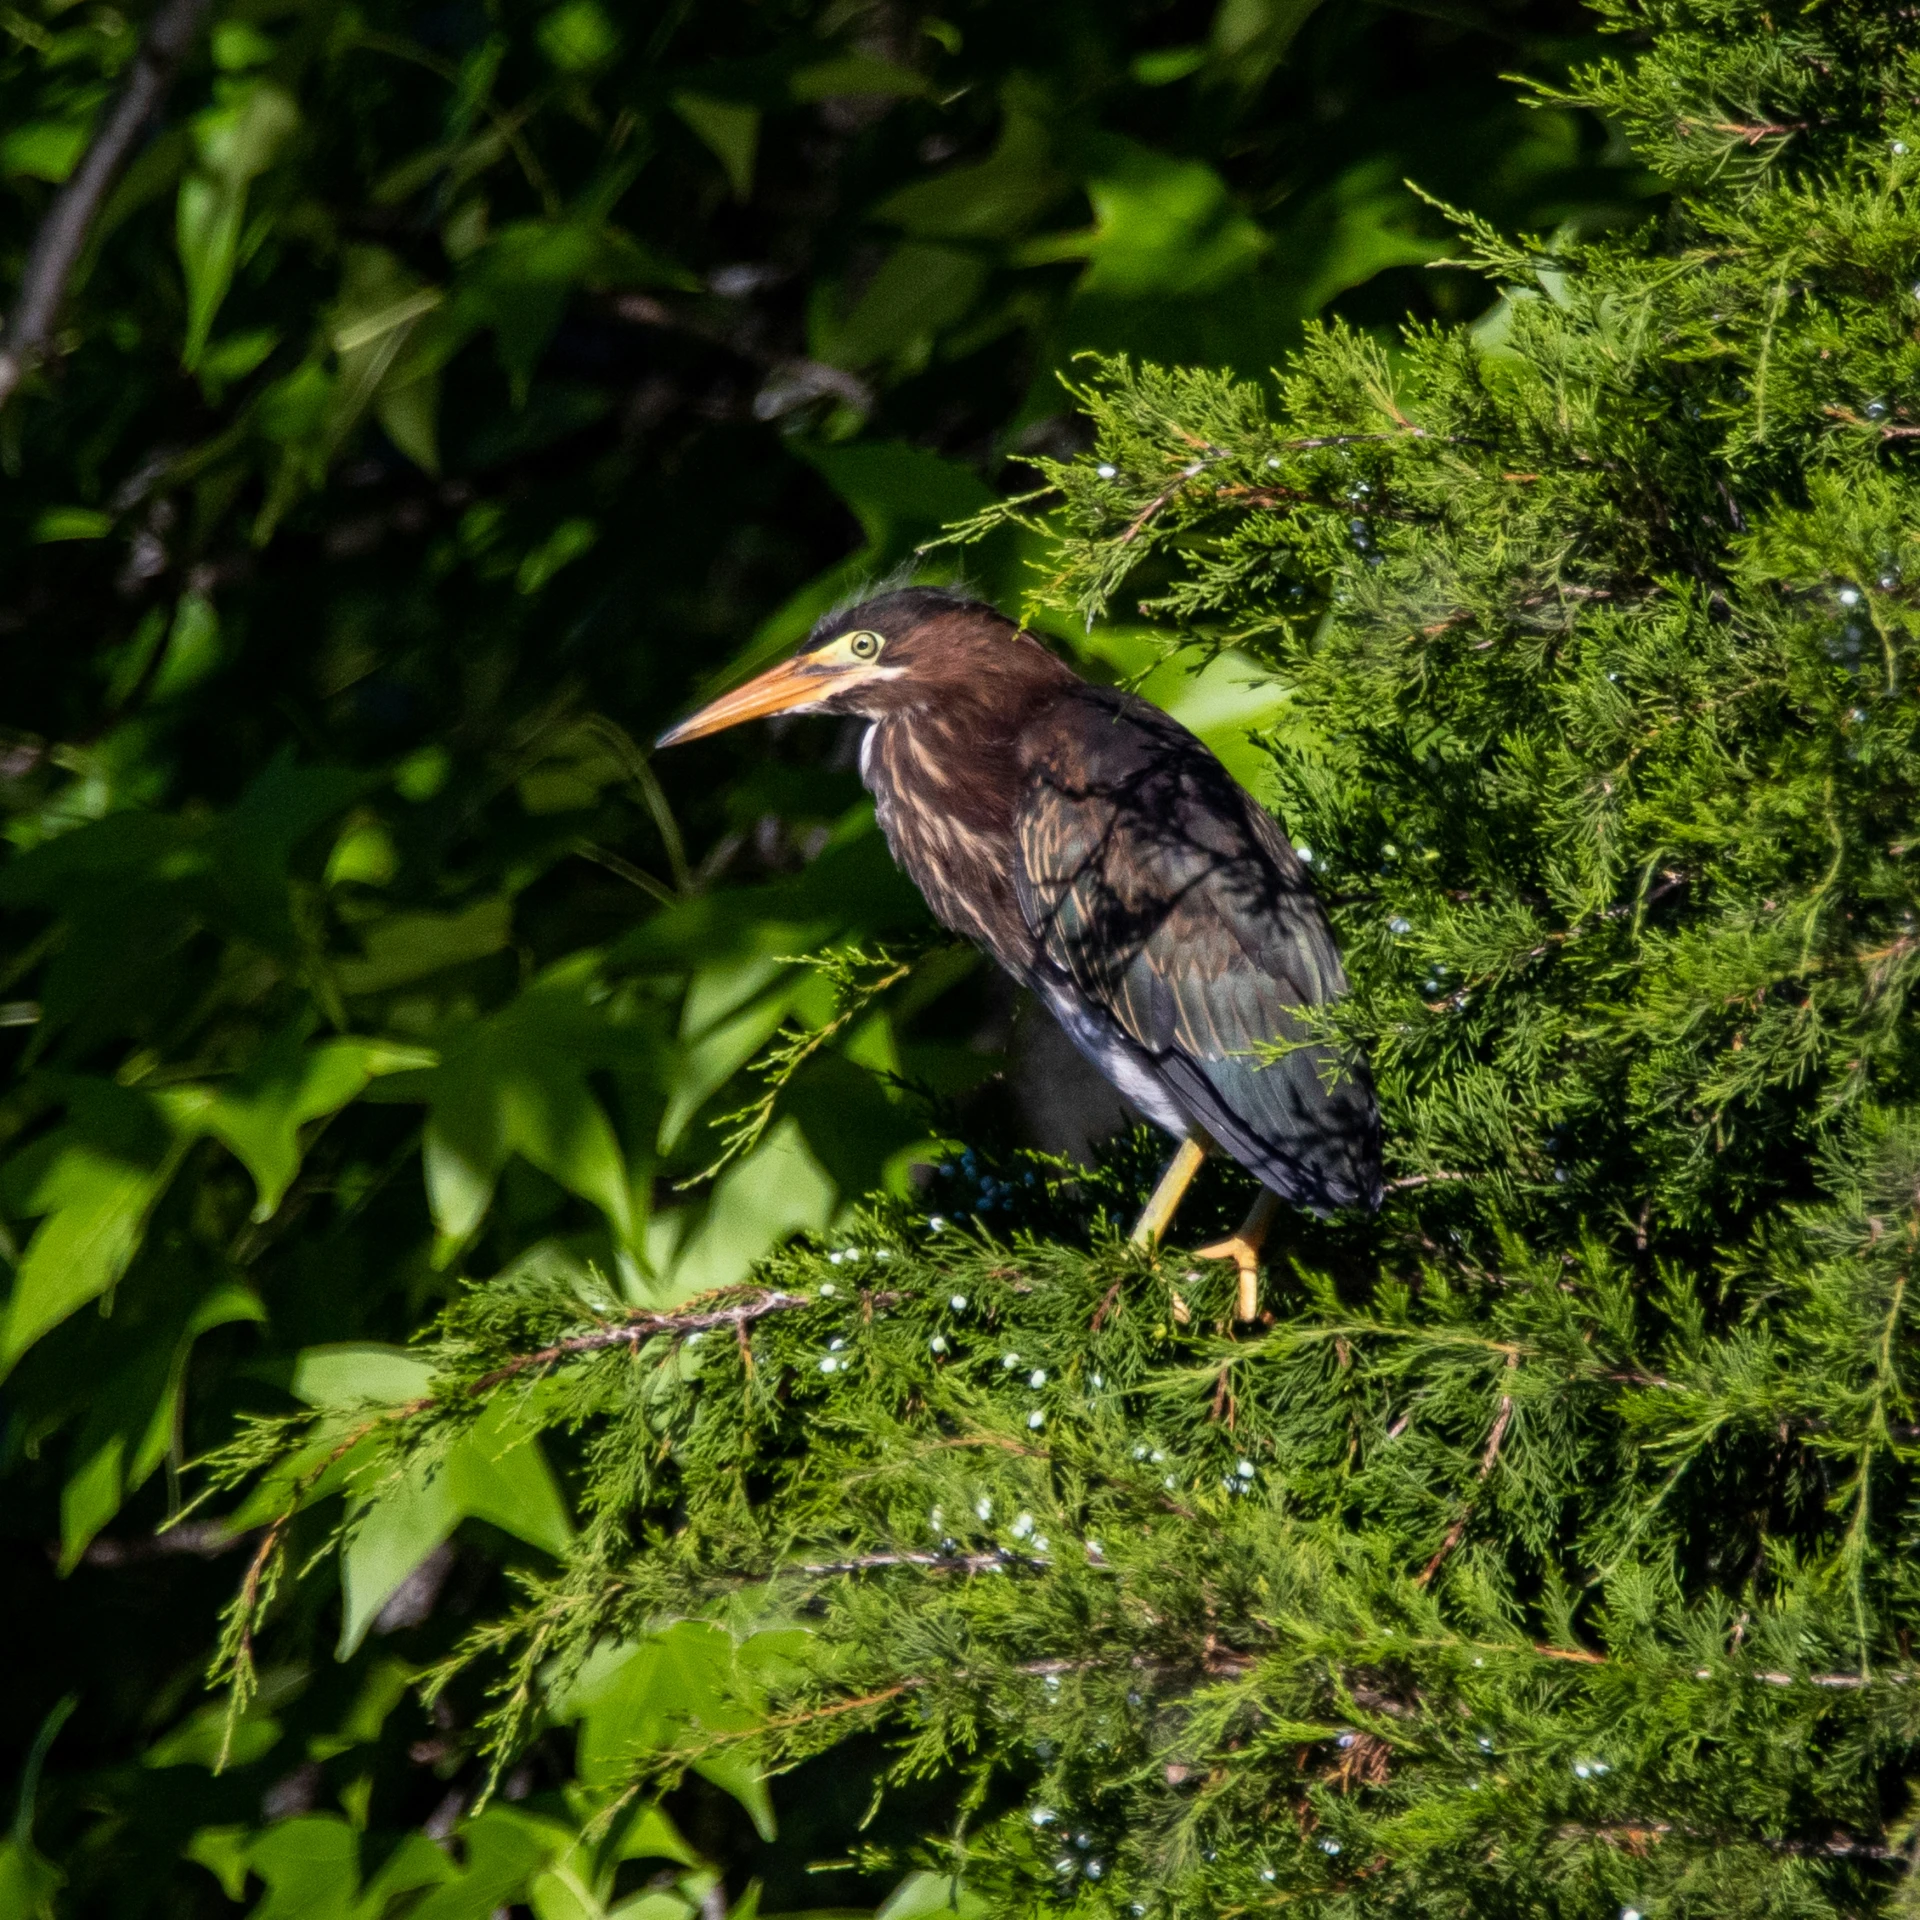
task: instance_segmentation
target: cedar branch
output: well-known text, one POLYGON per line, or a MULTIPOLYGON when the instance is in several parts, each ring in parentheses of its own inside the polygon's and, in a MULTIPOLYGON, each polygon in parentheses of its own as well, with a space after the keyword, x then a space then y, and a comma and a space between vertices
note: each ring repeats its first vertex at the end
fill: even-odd
POLYGON ((476 1397, 518 1374, 571 1356, 626 1345, 636 1349, 647 1339, 662 1333, 688 1334, 723 1327, 741 1328, 762 1317, 810 1304, 806 1296, 766 1288, 735 1304, 691 1313, 636 1312, 617 1322, 511 1359, 473 1382, 466 1391, 476 1397))

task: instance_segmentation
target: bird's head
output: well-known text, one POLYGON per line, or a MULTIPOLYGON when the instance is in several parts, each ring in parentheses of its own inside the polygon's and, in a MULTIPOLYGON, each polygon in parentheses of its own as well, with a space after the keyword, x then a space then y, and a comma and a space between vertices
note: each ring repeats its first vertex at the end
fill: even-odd
POLYGON ((783 713, 822 712, 878 719, 914 707, 991 694, 1001 683, 1067 672, 1037 643, 989 605, 940 589, 910 588, 880 595, 820 621, 796 654, 711 703, 660 736, 657 746, 667 747, 698 739, 749 720, 783 713))

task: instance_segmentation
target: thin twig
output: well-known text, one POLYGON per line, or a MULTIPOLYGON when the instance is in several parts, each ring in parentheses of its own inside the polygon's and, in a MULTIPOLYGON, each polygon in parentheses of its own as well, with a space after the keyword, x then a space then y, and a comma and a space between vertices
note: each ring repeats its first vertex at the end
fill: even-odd
POLYGON ((579 856, 603 868, 644 892, 661 904, 667 906, 678 904, 680 896, 663 883, 623 857, 583 837, 574 843, 573 851, 579 856))
MULTIPOLYGON (((1484 1484, 1497 1463, 1503 1441, 1512 1417, 1515 1403, 1509 1391, 1502 1396, 1477 1475, 1478 1482, 1484 1484)), ((1463 1536, 1473 1511, 1473 1504, 1470 1500, 1460 1513, 1416 1582, 1419 1587, 1426 1587, 1463 1536)), ((1506 1364, 1509 1370, 1517 1366, 1517 1355, 1509 1354, 1506 1364)))
POLYGON ((1882 440, 1894 440, 1920 438, 1920 426, 1899 424, 1882 424, 1865 419, 1851 409, 1836 405, 1827 405, 1822 408, 1823 415, 1843 421, 1849 425, 1869 429, 1877 433, 1882 440))
POLYGON ((72 275, 98 211, 128 155, 157 110, 196 37, 211 0, 166 0, 151 22, 124 88, 76 168, 55 196, 35 236, 12 311, 0 343, 0 408, 4 406, 25 375, 45 358, 72 275))
POLYGON ((766 1289, 737 1304, 690 1313, 637 1312, 607 1326, 563 1340, 535 1352, 517 1356, 471 1383, 466 1393, 476 1397, 518 1374, 571 1356, 626 1345, 636 1349, 646 1340, 660 1333, 688 1334, 723 1327, 738 1328, 765 1316, 811 1304, 806 1296, 766 1289))
POLYGON ((1476 437, 1455 435, 1433 436, 1424 428, 1409 424, 1395 430, 1340 434, 1289 439, 1278 443, 1288 450, 1313 450, 1373 442, 1396 442, 1411 438, 1422 439, 1439 438, 1444 444, 1482 444, 1476 437))
POLYGON ((1020 1565, 1049 1566, 1049 1558, 1041 1554, 1019 1554, 997 1551, 968 1554, 903 1551, 868 1553, 828 1562, 799 1563, 786 1570, 811 1575, 835 1575, 899 1567, 919 1567, 938 1572, 983 1573, 1020 1565))
MULTIPOLYGON (((1650 1846, 1668 1837, 1707 1842, 1718 1849, 1734 1845, 1736 1836, 1703 1832, 1659 1821, 1591 1827, 1568 1824, 1558 1829, 1561 1839, 1591 1838, 1641 1856, 1650 1846)), ((1885 1860, 1900 1857, 1896 1848, 1837 1834, 1824 1841, 1798 1841, 1769 1836, 1737 1836, 1741 1840, 1774 1853, 1800 1857, 1859 1858, 1885 1860)))
MULTIPOLYGON (((1779 123, 1748 123, 1727 121, 1706 124, 1706 130, 1740 136, 1750 148, 1758 145, 1761 140, 1770 137, 1784 138, 1796 132, 1808 130, 1808 122, 1779 123)), ((1688 138, 1694 130, 1694 124, 1683 119, 1676 122, 1676 132, 1682 138, 1688 138)))
POLYGON ((1120 547, 1129 545, 1180 489, 1177 481, 1153 500, 1133 519, 1116 544, 1120 547))

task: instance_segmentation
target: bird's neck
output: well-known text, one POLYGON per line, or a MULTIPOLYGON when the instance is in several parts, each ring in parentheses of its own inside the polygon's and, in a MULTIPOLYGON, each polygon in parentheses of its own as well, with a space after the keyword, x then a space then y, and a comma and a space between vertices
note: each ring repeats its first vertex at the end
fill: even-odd
POLYGON ((1014 816, 1021 784, 1014 715, 967 701, 947 701, 936 707, 899 709, 874 722, 861 745, 861 778, 875 798, 877 818, 893 854, 943 925, 982 944, 1020 977, 1025 973, 1027 937, 1012 887, 1015 847, 1014 816))

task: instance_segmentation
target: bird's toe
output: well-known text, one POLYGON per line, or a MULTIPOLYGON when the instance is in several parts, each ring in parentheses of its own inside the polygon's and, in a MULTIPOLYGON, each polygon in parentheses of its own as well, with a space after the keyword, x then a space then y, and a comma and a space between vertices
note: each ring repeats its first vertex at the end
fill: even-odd
POLYGON ((1232 1260, 1236 1266, 1239 1277, 1237 1317, 1246 1322, 1258 1317, 1258 1275, 1261 1251, 1260 1243, 1237 1234, 1224 1240, 1196 1250, 1194 1258, 1232 1260))

